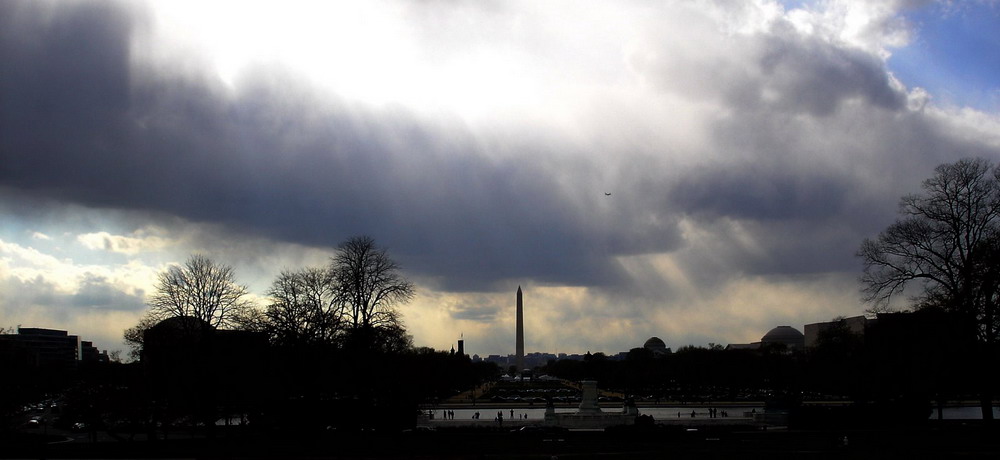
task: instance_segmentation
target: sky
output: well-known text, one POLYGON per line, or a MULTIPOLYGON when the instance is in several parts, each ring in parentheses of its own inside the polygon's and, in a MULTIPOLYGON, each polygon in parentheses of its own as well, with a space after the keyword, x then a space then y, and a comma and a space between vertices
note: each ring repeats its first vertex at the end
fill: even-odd
POLYGON ((773 1, 767 0, 356 2, 13 0, 0 2, 0 325, 65 329, 107 350, 124 349, 120 334, 140 318, 158 273, 198 252, 232 267, 262 308, 267 288, 281 271, 326 265, 338 244, 355 235, 369 235, 397 261, 418 294, 399 311, 416 344, 446 351, 464 336, 468 354, 513 354, 515 290, 524 289, 526 351, 569 353, 626 351, 657 335, 670 347, 754 342, 776 325, 804 325, 863 313, 856 249, 895 220, 899 197, 916 191, 937 165, 969 157, 1000 158, 1000 1, 888 0, 773 1))

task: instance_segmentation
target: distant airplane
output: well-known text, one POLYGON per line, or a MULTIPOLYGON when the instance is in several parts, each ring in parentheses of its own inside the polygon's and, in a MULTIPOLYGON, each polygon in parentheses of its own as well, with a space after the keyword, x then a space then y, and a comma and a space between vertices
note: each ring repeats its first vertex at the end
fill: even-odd
POLYGON ((605 196, 611 196, 611 193, 607 192, 605 192, 605 196))

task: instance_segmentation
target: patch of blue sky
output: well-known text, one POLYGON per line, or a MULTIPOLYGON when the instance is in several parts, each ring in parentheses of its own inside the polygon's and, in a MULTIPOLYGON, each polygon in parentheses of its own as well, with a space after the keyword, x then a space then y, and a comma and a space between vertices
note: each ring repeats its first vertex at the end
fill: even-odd
POLYGON ((1000 2, 970 2, 949 6, 937 3, 907 12, 905 17, 916 27, 913 41, 906 47, 894 50, 888 62, 889 69, 908 87, 921 87, 927 90, 938 104, 965 106, 991 112, 1000 112, 1000 2))
POLYGON ((787 10, 805 8, 816 4, 820 0, 779 0, 778 2, 787 10))
POLYGON ((163 256, 157 253, 128 255, 99 248, 88 247, 77 238, 81 235, 101 231, 105 231, 114 235, 128 235, 132 230, 130 226, 124 225, 115 219, 101 219, 94 213, 84 208, 63 209, 55 212, 35 214, 27 212, 0 199, 0 215, 11 217, 0 228, 0 241, 10 244, 15 244, 25 249, 37 251, 44 255, 53 257, 62 261, 84 261, 88 264, 119 264, 135 258, 158 260, 163 256))

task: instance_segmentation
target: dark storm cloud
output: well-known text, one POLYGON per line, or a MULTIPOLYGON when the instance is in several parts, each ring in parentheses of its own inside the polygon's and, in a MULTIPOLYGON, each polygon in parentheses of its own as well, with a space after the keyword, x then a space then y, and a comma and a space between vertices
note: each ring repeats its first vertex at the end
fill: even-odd
POLYGON ((897 203, 902 194, 918 192, 922 180, 930 175, 936 165, 965 157, 999 158, 1000 151, 977 138, 961 135, 953 128, 920 112, 882 110, 862 106, 819 121, 788 116, 781 112, 755 112, 753 116, 728 117, 713 123, 716 148, 741 159, 712 163, 690 170, 670 188, 671 206, 698 222, 699 229, 712 236, 714 257, 682 256, 690 275, 704 285, 735 272, 756 275, 785 275, 859 271, 859 261, 853 256, 862 240, 877 234, 896 218, 897 203))
POLYGON ((875 56, 862 50, 837 44, 818 36, 802 34, 786 22, 778 21, 766 33, 726 35, 716 32, 716 25, 703 15, 693 15, 688 22, 678 27, 664 27, 645 35, 639 50, 657 50, 677 40, 697 37, 701 46, 697 52, 633 52, 630 61, 634 68, 656 86, 670 92, 723 102, 727 107, 758 112, 801 113, 819 117, 831 116, 846 100, 861 99, 874 106, 892 110, 904 108, 906 95, 893 86, 883 62, 875 56))
POLYGON ((4 159, 0 169, 5 184, 29 184, 37 174, 58 174, 64 172, 49 155, 73 148, 86 149, 85 154, 96 156, 103 152, 92 143, 96 133, 116 127, 128 107, 128 39, 132 26, 128 11, 109 3, 86 2, 64 10, 49 2, 14 2, 0 4, 0 56, 5 64, 0 67, 0 89, 4 98, 0 113, 4 134, 1 139, 4 159))
POLYGON ((717 159, 689 169, 669 186, 667 209, 675 209, 694 220, 713 243, 698 254, 683 253, 678 256, 697 286, 711 286, 738 274, 763 275, 804 274, 860 270, 853 255, 860 241, 880 231, 895 217, 896 203, 903 191, 916 191, 935 165, 968 156, 997 157, 998 151, 979 138, 958 135, 939 119, 909 108, 906 90, 892 81, 883 61, 872 53, 800 31, 779 19, 761 34, 703 34, 701 53, 644 52, 688 34, 707 27, 697 16, 679 30, 664 28, 643 37, 648 43, 632 56, 633 68, 660 91, 712 102, 720 106, 720 113, 710 124, 712 150, 725 153, 717 159))
POLYGON ((772 36, 760 39, 761 43, 756 44, 756 66, 762 78, 755 82, 755 97, 745 102, 766 107, 779 108, 783 111, 805 111, 817 116, 827 116, 833 113, 843 101, 853 98, 862 98, 873 106, 893 110, 903 109, 906 99, 905 94, 892 86, 883 63, 874 55, 852 48, 836 47, 826 41, 815 38, 804 38, 794 36, 772 36), (768 101, 768 93, 775 95, 773 101, 768 101))
POLYGON ((494 321, 498 313, 499 308, 494 306, 485 306, 478 305, 474 306, 457 306, 450 309, 449 313, 452 319, 484 322, 490 322, 494 321))
POLYGON ((732 164, 722 167, 706 168, 701 171, 693 171, 675 184, 670 194, 681 210, 696 216, 702 214, 759 220, 804 219, 822 219, 838 215, 842 212, 848 185, 844 177, 825 176, 819 171, 809 171, 801 173, 759 163, 742 165, 732 164))
POLYGON ((705 266, 705 260, 690 260, 686 265, 694 276, 699 276, 697 267, 704 266, 701 283, 708 284, 727 268, 751 274, 787 274, 823 272, 854 269, 853 250, 862 236, 852 226, 856 209, 849 187, 858 184, 852 179, 817 170, 798 172, 761 164, 733 165, 723 168, 710 168, 690 174, 677 183, 671 194, 678 208, 689 214, 703 229, 713 234, 713 249, 722 254, 727 267, 705 266), (740 242, 740 237, 753 239, 755 246, 748 248, 740 242), (728 221, 739 222, 738 228, 728 225, 728 221))
POLYGON ((564 284, 597 284, 615 282, 621 276, 607 259, 614 254, 666 250, 678 241, 670 219, 650 219, 648 224, 613 227, 600 221, 633 216, 597 215, 577 195, 582 187, 598 203, 603 191, 582 186, 567 190, 556 177, 591 166, 541 141, 503 142, 504 147, 487 147, 457 123, 427 124, 401 110, 379 112, 361 109, 319 94, 291 76, 265 72, 246 77, 234 94, 214 79, 132 67, 129 44, 142 29, 144 14, 114 3, 88 2, 61 4, 50 10, 47 3, 5 2, 2 53, 3 122, 5 134, 0 142, 0 185, 31 193, 90 206, 164 212, 196 221, 222 223, 237 233, 262 235, 311 245, 332 246, 352 235, 369 234, 385 245, 413 272, 439 281, 447 289, 482 289, 502 279, 524 277, 564 284))

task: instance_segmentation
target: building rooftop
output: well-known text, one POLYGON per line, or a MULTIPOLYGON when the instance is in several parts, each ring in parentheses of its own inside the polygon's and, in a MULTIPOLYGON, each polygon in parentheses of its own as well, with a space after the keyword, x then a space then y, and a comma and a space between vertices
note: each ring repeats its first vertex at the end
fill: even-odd
POLYGON ((805 339, 804 334, 791 326, 779 326, 774 328, 764 335, 761 339, 761 344, 783 344, 789 347, 803 347, 805 339))

